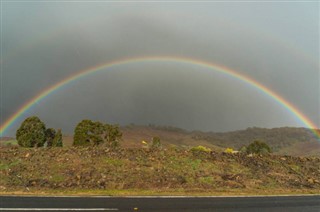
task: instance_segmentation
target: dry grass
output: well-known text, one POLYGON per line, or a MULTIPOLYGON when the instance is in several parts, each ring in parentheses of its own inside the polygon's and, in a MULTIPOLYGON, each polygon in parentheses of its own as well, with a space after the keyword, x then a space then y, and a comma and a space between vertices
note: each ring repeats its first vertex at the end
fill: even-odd
POLYGON ((300 194, 304 193, 313 194, 320 193, 320 181, 319 158, 281 156, 273 155, 248 157, 242 154, 228 154, 220 152, 194 152, 181 148, 174 147, 166 149, 156 149, 130 148, 111 150, 103 147, 95 148, 91 147, 85 148, 76 148, 72 147, 27 149, 14 147, 16 148, 0 148, 0 192, 8 194, 22 193, 27 194, 55 194, 74 195, 78 194, 91 195, 114 195, 118 196, 131 195, 243 195, 300 194))

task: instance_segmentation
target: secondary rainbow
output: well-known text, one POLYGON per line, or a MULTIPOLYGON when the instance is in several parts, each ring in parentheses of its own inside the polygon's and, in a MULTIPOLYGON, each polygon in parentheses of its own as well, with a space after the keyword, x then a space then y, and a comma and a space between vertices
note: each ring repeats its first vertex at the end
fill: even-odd
POLYGON ((0 136, 2 136, 5 132, 21 116, 29 109, 35 104, 48 96, 48 95, 61 88, 65 85, 74 81, 85 77, 91 74, 101 71, 106 71, 106 69, 116 66, 128 64, 133 63, 146 62, 150 61, 151 62, 176 62, 194 65, 196 65, 216 71, 232 77, 244 82, 248 84, 254 88, 259 90, 276 101, 285 108, 289 111, 297 118, 308 128, 315 134, 317 138, 320 138, 320 133, 317 129, 316 125, 306 116, 301 112, 293 105, 285 99, 270 89, 266 87, 262 84, 251 78, 242 74, 240 74, 233 70, 221 65, 216 64, 190 58, 176 57, 161 56, 157 57, 143 57, 126 59, 118 60, 111 62, 103 63, 80 71, 76 74, 72 75, 57 83, 49 87, 24 104, 24 105, 2 124, 0 128, 0 136))

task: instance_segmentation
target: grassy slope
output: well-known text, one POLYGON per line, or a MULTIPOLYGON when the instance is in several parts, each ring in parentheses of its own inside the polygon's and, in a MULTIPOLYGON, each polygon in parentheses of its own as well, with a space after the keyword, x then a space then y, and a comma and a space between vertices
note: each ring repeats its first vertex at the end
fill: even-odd
POLYGON ((320 143, 315 141, 308 130, 301 128, 281 128, 271 129, 251 128, 246 130, 224 133, 189 132, 171 127, 139 126, 122 127, 123 135, 123 149, 114 152, 104 148, 88 148, 84 149, 72 148, 72 136, 64 136, 65 148, 49 149, 44 148, 34 149, 26 149, 13 147, 17 142, 8 137, 0 144, 0 193, 30 194, 34 193, 55 194, 137 195, 215 195, 258 194, 320 193, 320 159, 313 157, 303 157, 281 156, 279 154, 302 156, 309 155, 320 156, 320 143), (227 147, 238 147, 256 139, 263 140, 276 150, 279 156, 275 155, 266 157, 225 154, 221 152, 227 147), (140 141, 149 141, 155 136, 159 136, 165 149, 158 151, 149 151, 140 141), (187 150, 192 146, 201 145, 209 147, 214 150, 214 154, 203 153, 198 156, 187 150))
POLYGON ((186 194, 194 195, 203 194, 247 194, 320 193, 320 173, 319 166, 320 158, 313 158, 282 156, 256 156, 250 157, 246 155, 221 153, 217 152, 195 154, 190 151, 183 149, 172 148, 153 151, 149 149, 139 148, 129 148, 112 151, 106 148, 80 148, 66 147, 49 149, 45 148, 32 149, 14 148, 0 148, 0 192, 5 193, 50 193, 77 194, 81 193, 92 194, 126 195, 133 194, 153 195, 160 194, 171 194, 175 195, 186 194))

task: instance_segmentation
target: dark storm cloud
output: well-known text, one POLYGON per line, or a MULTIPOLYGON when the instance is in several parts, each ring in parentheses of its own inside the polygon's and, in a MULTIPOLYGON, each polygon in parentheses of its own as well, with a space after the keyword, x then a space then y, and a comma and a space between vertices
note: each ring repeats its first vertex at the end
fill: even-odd
MULTIPOLYGON (((315 59, 319 57, 317 36, 318 26, 317 11, 312 3, 298 4, 269 3, 189 4, 177 3, 160 4, 94 3, 18 3, 3 3, 3 34, 2 109, 4 119, 8 118, 24 103, 49 86, 79 71, 100 63, 125 58, 144 56, 170 55, 194 58, 224 65, 253 78, 280 94, 299 108, 315 122, 319 124, 319 76, 318 64, 315 59)), ((153 63, 118 67, 116 71, 86 78, 62 89, 41 102, 25 115, 38 114, 50 124, 62 127, 70 132, 76 123, 83 118, 103 119, 116 123, 127 124, 132 123, 173 125, 184 128, 220 131, 238 129, 254 126, 268 127, 285 126, 299 126, 303 125, 272 99, 237 81, 217 75, 209 75, 210 71, 184 65, 153 63)))

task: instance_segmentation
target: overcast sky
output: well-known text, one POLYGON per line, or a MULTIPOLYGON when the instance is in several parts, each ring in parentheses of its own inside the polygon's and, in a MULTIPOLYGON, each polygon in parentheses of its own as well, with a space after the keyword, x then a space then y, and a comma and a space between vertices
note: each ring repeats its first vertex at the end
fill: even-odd
MULTIPOLYGON (((277 93, 290 102, 320 127, 319 95, 319 3, 303 1, 299 2, 206 2, 130 2, 50 2, 45 0, 41 2, 3 1, 1 11, 2 42, 1 47, 1 124, 19 109, 22 105, 48 87, 71 75, 100 63, 128 58, 150 56, 172 56, 192 58, 222 65, 254 79, 277 93)), ((170 125, 190 130, 219 131, 239 130, 254 126, 271 128, 287 126, 304 127, 303 123, 273 99, 240 81, 220 74, 212 70, 185 64, 159 61, 155 62, 128 64, 112 68, 74 82, 44 99, 20 117, 20 120, 7 131, 7 135, 14 135, 21 122, 28 116, 37 115, 46 123, 47 127, 61 128, 66 133, 71 133, 77 123, 83 119, 89 119, 124 125, 132 123, 143 124, 170 125)))

